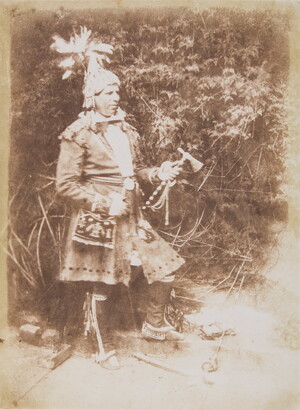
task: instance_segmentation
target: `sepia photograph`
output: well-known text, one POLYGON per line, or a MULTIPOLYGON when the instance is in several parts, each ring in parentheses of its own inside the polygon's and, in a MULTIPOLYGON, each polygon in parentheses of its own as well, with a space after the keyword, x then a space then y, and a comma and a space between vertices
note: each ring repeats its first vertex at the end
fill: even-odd
POLYGON ((131 1, 66 1, 0 2, 1 14, 2 99, 1 178, 1 315, 0 338, 1 377, 0 409, 110 409, 299 410, 299 320, 299 147, 297 142, 299 125, 299 5, 295 2, 255 2, 221 1, 182 3, 131 1))

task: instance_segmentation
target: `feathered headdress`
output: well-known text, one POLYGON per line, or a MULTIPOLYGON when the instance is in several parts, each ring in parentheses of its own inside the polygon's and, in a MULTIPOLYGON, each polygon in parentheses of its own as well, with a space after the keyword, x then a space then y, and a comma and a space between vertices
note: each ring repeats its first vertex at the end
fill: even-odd
POLYGON ((83 69, 84 73, 84 82, 83 93, 85 98, 84 103, 84 108, 91 108, 93 105, 93 98, 95 94, 105 88, 107 85, 116 83, 119 84, 119 80, 117 76, 105 68, 104 64, 111 62, 109 57, 113 52, 113 46, 103 43, 91 40, 91 30, 89 30, 85 27, 81 27, 80 34, 75 34, 70 38, 69 42, 57 35, 53 36, 54 41, 51 46, 51 49, 65 56, 65 58, 59 63, 59 67, 65 70, 62 78, 67 79, 72 75, 83 69))

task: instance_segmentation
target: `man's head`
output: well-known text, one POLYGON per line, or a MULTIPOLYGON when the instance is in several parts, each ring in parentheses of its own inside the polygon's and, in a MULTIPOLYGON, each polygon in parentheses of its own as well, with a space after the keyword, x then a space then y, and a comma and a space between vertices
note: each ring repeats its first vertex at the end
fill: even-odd
POLYGON ((116 114, 117 110, 119 106, 119 84, 111 84, 106 86, 103 90, 94 95, 94 109, 104 117, 110 117, 116 114))
POLYGON ((103 116, 109 117, 115 114, 117 110, 119 103, 119 91, 120 81, 118 77, 113 73, 111 71, 102 69, 98 71, 94 74, 88 73, 85 80, 85 86, 83 90, 84 98, 84 107, 88 109, 93 108, 103 116))

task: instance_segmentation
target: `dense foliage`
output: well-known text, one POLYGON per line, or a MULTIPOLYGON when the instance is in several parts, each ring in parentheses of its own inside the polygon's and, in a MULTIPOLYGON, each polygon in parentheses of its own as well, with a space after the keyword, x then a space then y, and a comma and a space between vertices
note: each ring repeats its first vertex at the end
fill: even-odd
POLYGON ((136 127, 142 137, 141 149, 147 165, 156 165, 167 159, 180 158, 176 147, 182 147, 206 164, 203 170, 196 175, 188 175, 174 187, 171 196, 171 225, 167 229, 163 224, 163 214, 149 215, 162 234, 188 261, 179 277, 188 277, 195 280, 218 281, 230 286, 244 275, 258 273, 274 243, 275 237, 274 228, 286 219, 286 203, 279 188, 284 174, 284 149, 287 135, 285 103, 289 59, 288 50, 288 21, 285 15, 269 11, 248 12, 232 9, 209 9, 198 11, 185 9, 133 10, 119 11, 105 10, 72 12, 61 9, 57 12, 38 12, 34 10, 13 16, 12 58, 12 91, 13 113, 11 133, 11 207, 9 252, 13 261, 11 268, 18 284, 21 279, 28 285, 28 291, 45 289, 52 283, 59 264, 66 220, 64 204, 56 197, 54 185, 55 167, 59 149, 58 134, 74 120, 81 109, 82 76, 63 81, 55 53, 49 50, 55 32, 67 39, 76 30, 85 25, 93 31, 95 37, 114 45, 115 51, 111 68, 122 80, 122 107, 128 114, 128 121, 136 127))

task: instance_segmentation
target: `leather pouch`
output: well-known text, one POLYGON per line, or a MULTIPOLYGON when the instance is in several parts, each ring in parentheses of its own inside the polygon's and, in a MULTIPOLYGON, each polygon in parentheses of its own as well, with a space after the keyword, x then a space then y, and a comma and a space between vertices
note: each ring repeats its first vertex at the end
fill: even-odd
POLYGON ((104 218, 98 213, 81 209, 80 209, 78 213, 78 217, 75 229, 72 238, 73 241, 81 243, 87 245, 100 246, 112 249, 114 248, 115 231, 116 227, 116 222, 114 217, 110 217, 104 218))

